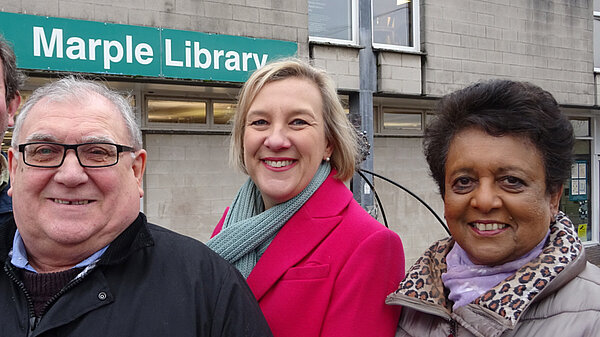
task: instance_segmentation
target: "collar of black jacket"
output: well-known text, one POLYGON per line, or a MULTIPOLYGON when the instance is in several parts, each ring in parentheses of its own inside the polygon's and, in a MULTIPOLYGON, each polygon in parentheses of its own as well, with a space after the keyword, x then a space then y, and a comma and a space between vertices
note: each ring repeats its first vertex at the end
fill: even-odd
MULTIPOLYGON (((127 258, 130 254, 139 249, 155 245, 152 237, 147 228, 147 220, 144 214, 140 212, 134 222, 130 225, 111 243, 109 247, 102 256, 98 264, 101 265, 108 265, 117 264, 127 258)), ((12 218, 0 226, 0 259, 3 265, 8 258, 8 254, 12 248, 13 241, 16 228, 14 218, 12 218)))

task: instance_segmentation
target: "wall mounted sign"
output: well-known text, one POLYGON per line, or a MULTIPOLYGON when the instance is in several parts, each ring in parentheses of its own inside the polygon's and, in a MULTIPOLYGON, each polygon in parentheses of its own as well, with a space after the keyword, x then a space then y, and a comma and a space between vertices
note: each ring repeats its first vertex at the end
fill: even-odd
POLYGON ((150 27, 117 24, 0 12, 0 33, 13 44, 19 68, 26 69, 141 76, 236 82, 244 82, 250 73, 273 59, 296 56, 298 43, 286 41, 261 39, 150 27))

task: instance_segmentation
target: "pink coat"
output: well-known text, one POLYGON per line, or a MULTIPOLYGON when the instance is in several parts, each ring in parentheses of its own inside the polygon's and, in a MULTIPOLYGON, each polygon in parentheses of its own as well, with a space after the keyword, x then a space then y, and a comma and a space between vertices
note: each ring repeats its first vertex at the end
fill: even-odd
MULTIPOLYGON (((256 265, 247 280, 272 330, 275 337, 309 337, 313 336, 376 337, 394 336, 400 312, 398 307, 384 305, 386 296, 395 290, 404 275, 404 256, 402 244, 399 236, 376 221, 360 207, 344 184, 330 175, 322 185, 297 213, 285 224, 256 265)), ((221 230, 225 215, 214 230, 214 236, 221 230)))

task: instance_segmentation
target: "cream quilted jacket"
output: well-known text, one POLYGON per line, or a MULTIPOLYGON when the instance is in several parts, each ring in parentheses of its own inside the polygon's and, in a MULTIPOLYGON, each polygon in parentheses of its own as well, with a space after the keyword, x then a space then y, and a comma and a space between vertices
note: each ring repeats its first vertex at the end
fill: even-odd
POLYGON ((424 337, 429 336, 477 336, 481 337, 546 336, 600 336, 600 269, 586 262, 584 250, 571 221, 561 212, 557 217, 557 221, 550 226, 551 232, 541 254, 495 287, 471 303, 452 311, 452 302, 447 299, 448 291, 442 284, 441 274, 446 271, 445 257, 455 242, 450 238, 436 242, 411 268, 397 290, 388 296, 386 303, 390 305, 402 305, 403 309, 396 336, 424 337))

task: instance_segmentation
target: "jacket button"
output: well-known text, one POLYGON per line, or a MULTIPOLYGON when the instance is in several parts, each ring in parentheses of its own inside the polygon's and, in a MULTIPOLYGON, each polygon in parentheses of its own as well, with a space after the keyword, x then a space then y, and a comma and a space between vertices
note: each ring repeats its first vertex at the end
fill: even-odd
POLYGON ((98 293, 98 299, 102 301, 106 300, 107 296, 106 292, 102 291, 98 293))

